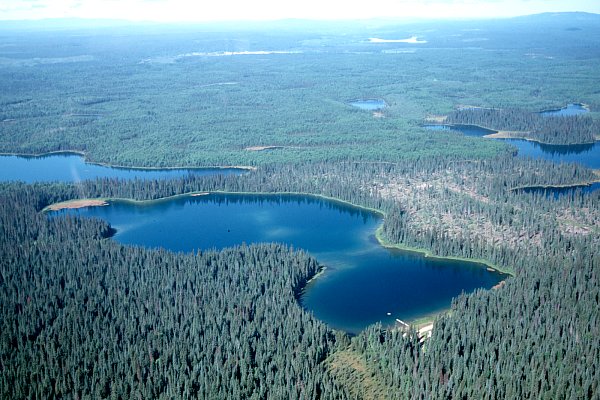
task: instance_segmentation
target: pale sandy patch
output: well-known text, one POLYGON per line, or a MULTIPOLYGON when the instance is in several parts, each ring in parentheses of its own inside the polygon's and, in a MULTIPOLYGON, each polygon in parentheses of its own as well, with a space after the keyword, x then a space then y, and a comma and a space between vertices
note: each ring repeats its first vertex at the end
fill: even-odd
POLYGON ((369 42, 372 43, 399 43, 420 44, 424 44, 428 42, 425 40, 421 40, 416 36, 412 36, 412 37, 404 39, 389 39, 373 38, 369 38, 369 42))
POLYGON ((520 131, 499 131, 493 134, 484 135, 483 138, 504 139, 512 138, 515 139, 528 139, 524 136, 530 132, 520 131))
POLYGON ((252 146, 244 148, 244 150, 249 151, 260 151, 276 149, 281 149, 285 147, 283 146, 272 145, 268 145, 266 146, 252 146))
POLYGON ((447 120, 447 116, 441 115, 432 115, 426 117, 425 120, 427 122, 443 123, 447 120))
POLYGON ((105 206, 109 204, 104 200, 92 199, 82 199, 80 200, 74 200, 63 202, 53 204, 47 207, 47 210, 54 211, 65 209, 75 209, 94 206, 105 206))

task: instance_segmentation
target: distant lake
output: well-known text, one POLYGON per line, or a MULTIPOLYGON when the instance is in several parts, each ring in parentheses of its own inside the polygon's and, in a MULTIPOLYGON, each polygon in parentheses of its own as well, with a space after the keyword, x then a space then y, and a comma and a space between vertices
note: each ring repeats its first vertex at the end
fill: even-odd
POLYGON ((530 187, 521 189, 522 192, 527 193, 544 193, 546 196, 551 197, 558 198, 562 196, 570 196, 574 195, 577 191, 581 191, 583 193, 590 193, 600 189, 600 181, 589 185, 570 187, 530 187))
POLYGON ((568 104, 567 106, 559 109, 545 110, 539 113, 542 115, 547 116, 570 116, 584 114, 590 111, 581 104, 568 104))
POLYGON ((422 126, 426 129, 438 131, 457 131, 462 133, 467 136, 482 137, 486 135, 493 134, 498 131, 488 129, 474 125, 456 124, 448 125, 450 124, 427 124, 422 126))
POLYGON ((452 298, 463 292, 471 292, 478 288, 490 288, 507 277, 502 273, 488 271, 483 265, 470 262, 432 259, 417 253, 386 249, 379 245, 374 236, 376 229, 383 220, 379 214, 338 202, 302 195, 267 195, 211 194, 202 196, 177 198, 138 205, 128 202, 111 202, 110 206, 61 211, 53 214, 73 214, 107 220, 117 231, 114 238, 121 243, 165 248, 175 251, 190 251, 198 249, 222 248, 244 243, 279 242, 307 251, 326 267, 324 273, 309 283, 300 299, 303 306, 332 327, 357 334, 368 325, 380 321, 386 325, 394 324, 396 318, 409 320, 449 308, 452 298))
MULTIPOLYGON (((555 162, 576 162, 593 169, 600 169, 600 142, 587 144, 565 145, 552 145, 539 143, 522 139, 496 139, 502 140, 516 147, 520 156, 525 156, 535 158, 541 158, 555 162)), ((495 133, 496 131, 483 128, 473 125, 460 125, 462 124, 450 125, 429 124, 422 126, 426 129, 440 131, 456 131, 468 136, 482 137, 489 134, 495 133)))
POLYGON ((518 148, 518 154, 522 156, 526 156, 534 158, 543 158, 557 163, 564 162, 579 163, 593 169, 600 169, 600 141, 593 144, 565 145, 551 145, 541 144, 536 142, 518 139, 501 139, 518 148))
POLYGON ((365 110, 374 111, 385 108, 387 105, 384 100, 380 99, 358 99, 349 102, 349 104, 355 107, 365 110))
POLYGON ((80 155, 71 153, 60 153, 37 157, 31 157, 8 155, 0 155, 0 181, 22 181, 27 183, 52 181, 71 182, 101 178, 144 179, 173 178, 189 175, 240 174, 245 170, 232 168, 184 169, 141 169, 109 167, 85 162, 84 158, 80 155))

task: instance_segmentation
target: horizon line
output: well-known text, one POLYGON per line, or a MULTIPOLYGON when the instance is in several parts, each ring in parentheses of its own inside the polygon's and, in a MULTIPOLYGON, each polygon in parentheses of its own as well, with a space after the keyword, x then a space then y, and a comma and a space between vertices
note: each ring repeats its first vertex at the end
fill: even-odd
POLYGON ((180 20, 135 19, 121 18, 98 18, 82 16, 66 17, 34 18, 10 18, 4 19, 0 17, 1 22, 24 23, 72 21, 123 22, 121 23, 143 24, 162 24, 166 25, 179 24, 212 24, 235 23, 262 23, 291 21, 304 22, 320 22, 324 23, 349 22, 386 21, 412 22, 435 21, 466 21, 489 20, 507 20, 511 19, 544 15, 577 14, 585 14, 589 15, 600 16, 600 13, 587 11, 553 11, 549 12, 529 13, 510 16, 479 16, 475 17, 471 16, 462 18, 460 17, 423 17, 381 16, 362 18, 341 18, 337 19, 329 18, 298 18, 292 17, 256 19, 247 19, 193 20, 184 19, 180 20))

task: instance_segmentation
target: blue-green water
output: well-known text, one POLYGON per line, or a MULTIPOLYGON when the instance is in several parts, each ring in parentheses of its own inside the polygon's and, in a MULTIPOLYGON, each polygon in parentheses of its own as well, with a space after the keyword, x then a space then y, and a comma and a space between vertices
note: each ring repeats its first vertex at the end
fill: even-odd
POLYGON ((567 106, 559 109, 545 110, 539 113, 544 116, 570 116, 584 114, 590 111, 581 104, 568 104, 567 106))
POLYGON ((427 258, 417 253, 386 249, 379 245, 374 236, 381 219, 378 214, 341 203, 308 196, 294 195, 267 195, 211 194, 203 196, 177 198, 141 205, 125 202, 112 202, 110 206, 61 211, 57 214, 70 213, 107 220, 117 231, 115 239, 122 243, 165 248, 175 251, 190 251, 196 249, 222 248, 243 243, 272 242, 284 243, 307 251, 326 267, 325 272, 307 285, 300 299, 303 306, 334 328, 356 333, 373 323, 393 324, 396 318, 409 320, 448 308, 453 297, 480 288, 490 288, 507 276, 496 272, 489 272, 483 265, 467 262, 427 258))
POLYGON ((384 100, 378 99, 358 99, 349 102, 349 104, 355 107, 365 110, 374 111, 385 108, 386 104, 384 100))
POLYGON ((52 181, 73 182, 98 178, 144 179, 173 178, 184 176, 190 174, 198 175, 221 174, 240 174, 245 170, 232 168, 184 169, 144 169, 118 168, 86 163, 82 156, 71 153, 61 153, 37 157, 29 157, 9 155, 0 155, 0 181, 22 181, 27 183, 52 181))

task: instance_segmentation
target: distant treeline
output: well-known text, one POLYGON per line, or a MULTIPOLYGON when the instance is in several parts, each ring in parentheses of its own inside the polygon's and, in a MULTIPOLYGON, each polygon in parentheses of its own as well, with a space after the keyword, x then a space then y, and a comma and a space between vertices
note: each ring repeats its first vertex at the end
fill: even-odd
POLYGON ((448 115, 446 122, 450 124, 469 124, 497 130, 522 132, 523 136, 545 143, 563 145, 589 143, 594 143, 596 134, 600 133, 600 126, 591 116, 585 115, 559 116, 549 116, 518 109, 465 108, 453 112, 448 115))

